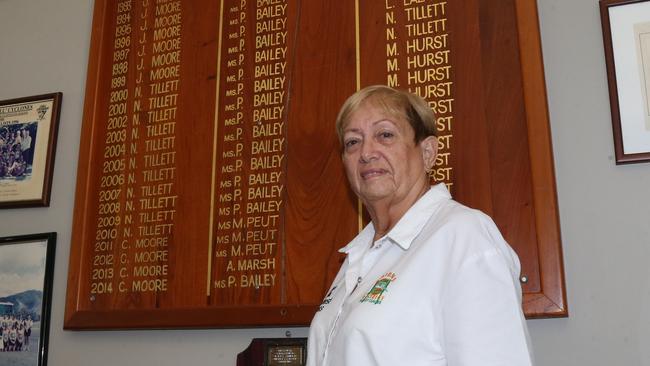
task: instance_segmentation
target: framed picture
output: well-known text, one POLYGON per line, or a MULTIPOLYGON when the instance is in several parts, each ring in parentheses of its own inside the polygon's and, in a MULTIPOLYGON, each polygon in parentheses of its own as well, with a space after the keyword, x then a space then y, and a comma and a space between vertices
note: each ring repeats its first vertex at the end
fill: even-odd
POLYGON ((7 208, 37 206, 48 206, 50 201, 51 183, 62 94, 61 92, 0 101, 0 208, 7 208))
POLYGON ((616 160, 616 164, 623 164, 650 161, 650 0, 601 0, 600 4, 611 108, 616 160))
POLYGON ((0 238, 0 365, 7 366, 45 366, 47 362, 47 355, 50 315, 53 270, 56 240, 56 233, 35 234, 0 238))

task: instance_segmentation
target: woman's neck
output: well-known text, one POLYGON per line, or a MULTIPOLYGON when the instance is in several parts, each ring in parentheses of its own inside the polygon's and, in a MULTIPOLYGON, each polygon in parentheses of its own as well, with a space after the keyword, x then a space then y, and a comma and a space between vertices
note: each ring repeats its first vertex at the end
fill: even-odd
POLYGON ((390 198, 380 200, 371 202, 364 202, 370 216, 375 232, 373 242, 386 235, 415 203, 421 197, 430 189, 427 181, 426 183, 412 189, 410 194, 400 201, 396 202, 390 198))

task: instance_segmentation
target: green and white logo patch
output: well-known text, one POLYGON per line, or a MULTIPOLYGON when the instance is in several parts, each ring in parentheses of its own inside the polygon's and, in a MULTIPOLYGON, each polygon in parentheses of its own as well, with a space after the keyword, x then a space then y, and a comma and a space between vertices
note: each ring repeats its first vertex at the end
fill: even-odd
POLYGON ((387 289, 391 282, 397 279, 396 275, 392 272, 388 272, 383 275, 376 281, 374 285, 371 289, 359 302, 367 302, 375 304, 381 304, 387 291, 387 289))

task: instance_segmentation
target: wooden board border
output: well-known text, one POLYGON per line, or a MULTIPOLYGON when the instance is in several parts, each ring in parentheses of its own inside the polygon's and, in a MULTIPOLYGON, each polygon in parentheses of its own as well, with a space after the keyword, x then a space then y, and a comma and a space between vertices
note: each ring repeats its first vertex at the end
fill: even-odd
MULTIPOLYGON (((102 64, 100 57, 103 44, 107 38, 105 23, 109 2, 100 0, 96 3, 94 11, 80 148, 72 238, 68 277, 68 285, 64 329, 119 329, 115 324, 129 324, 129 328, 196 328, 219 327, 226 328, 268 326, 304 326, 316 310, 316 306, 255 306, 255 310, 248 307, 214 307, 179 309, 164 309, 97 311, 81 310, 78 303, 80 296, 83 250, 82 239, 86 228, 84 224, 90 180, 88 162, 92 148, 93 122, 99 112, 96 107, 100 71, 102 64)), ((540 272, 541 291, 524 294, 524 309, 528 318, 558 317, 568 316, 565 285, 553 157, 537 9, 536 0, 515 0, 525 107, 528 131, 540 272)))
POLYGON ((523 85, 529 145, 538 246, 541 288, 540 293, 528 293, 524 295, 524 308, 526 316, 530 318, 553 317, 568 317, 562 249, 559 220, 552 145, 546 92, 537 7, 536 0, 515 0, 516 7, 523 85))

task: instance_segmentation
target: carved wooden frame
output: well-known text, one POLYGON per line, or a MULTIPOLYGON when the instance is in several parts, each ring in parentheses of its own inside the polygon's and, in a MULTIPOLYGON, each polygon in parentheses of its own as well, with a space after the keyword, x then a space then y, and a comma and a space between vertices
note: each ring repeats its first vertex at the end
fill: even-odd
POLYGON ((516 0, 517 22, 519 34, 519 40, 526 114, 527 118, 535 213, 537 228, 542 291, 538 293, 525 293, 524 298, 524 310, 528 318, 551 317, 568 317, 560 230, 555 182, 554 164, 544 74, 536 0, 516 0))
MULTIPOLYGON (((81 239, 85 237, 83 221, 88 213, 86 201, 89 189, 91 170, 87 160, 92 148, 93 122, 99 113, 95 104, 101 93, 98 76, 105 60, 100 59, 102 42, 108 25, 105 24, 108 1, 98 1, 95 5, 86 89, 86 95, 76 190, 75 215, 68 279, 68 291, 66 303, 65 329, 210 327, 268 326, 273 325, 294 326, 307 325, 317 308, 316 304, 292 304, 267 306, 243 307, 231 306, 215 308, 205 307, 141 309, 87 310, 79 305, 84 295, 80 293, 83 281, 81 269, 84 265, 84 244, 81 239)), ((536 0, 512 0, 515 8, 523 95, 528 141, 536 238, 537 263, 539 270, 539 291, 525 291, 523 301, 526 316, 532 318, 568 316, 566 299, 553 160, 537 12, 536 0)))

